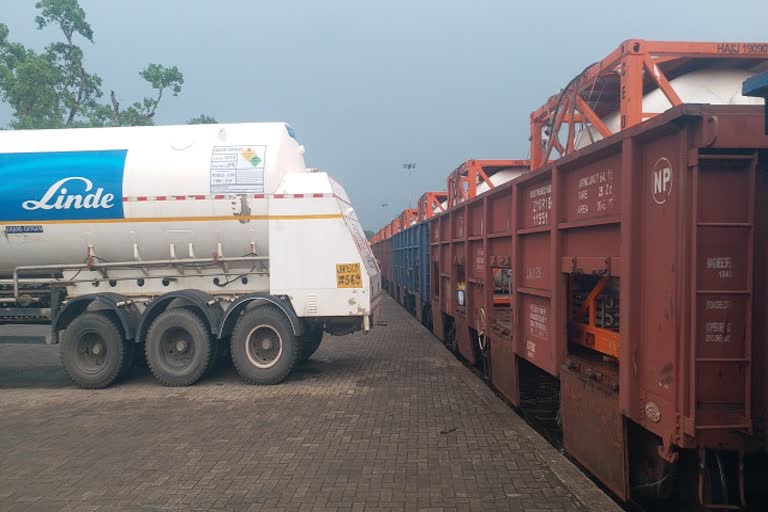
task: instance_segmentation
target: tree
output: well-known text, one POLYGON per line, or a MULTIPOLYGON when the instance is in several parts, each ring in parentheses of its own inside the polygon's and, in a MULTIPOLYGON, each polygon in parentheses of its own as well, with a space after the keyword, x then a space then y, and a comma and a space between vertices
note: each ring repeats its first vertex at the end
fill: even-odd
POLYGON ((62 82, 60 74, 51 60, 50 55, 39 54, 18 44, 8 41, 9 30, 4 24, 0 24, 0 98, 13 108, 15 120, 10 124, 15 128, 29 128, 33 127, 48 128, 60 127, 63 116, 63 105, 58 96, 58 89, 62 82))
POLYGON ((94 44, 94 33, 78 0, 40 0, 34 5, 40 11, 35 20, 38 31, 53 26, 61 32, 63 40, 52 43, 40 53, 9 40, 9 28, 0 22, 0 99, 13 109, 13 118, 9 126, 16 129, 33 128, 58 128, 92 126, 121 126, 152 125, 158 108, 164 96, 169 93, 176 97, 181 91, 184 81, 183 74, 176 66, 168 67, 157 64, 149 64, 138 74, 153 88, 153 94, 122 108, 116 91, 110 91, 109 102, 103 102, 102 78, 85 70, 82 43, 94 44))
POLYGON ((364 233, 366 237, 369 241, 375 236, 375 232, 370 230, 364 230, 364 233))
POLYGON ((110 92, 111 110, 104 106, 97 110, 91 118, 92 124, 103 126, 145 126, 154 124, 154 116, 166 90, 170 90, 176 97, 181 91, 184 80, 183 75, 176 66, 169 68, 156 64, 149 64, 140 74, 152 87, 156 92, 156 97, 146 97, 140 102, 135 102, 125 110, 121 110, 120 103, 114 91, 110 92))
POLYGON ((205 124, 218 124, 218 121, 212 116, 203 114, 193 118, 186 122, 190 125, 205 124))

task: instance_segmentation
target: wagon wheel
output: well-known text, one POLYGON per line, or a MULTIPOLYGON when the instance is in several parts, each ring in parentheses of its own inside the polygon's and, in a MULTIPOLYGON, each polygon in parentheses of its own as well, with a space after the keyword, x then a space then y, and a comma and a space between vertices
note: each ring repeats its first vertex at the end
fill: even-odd
POLYGON ((700 504, 706 508, 711 504, 724 505, 729 505, 729 492, 727 479, 723 462, 720 454, 716 452, 712 453, 704 451, 699 462, 699 496, 700 504))

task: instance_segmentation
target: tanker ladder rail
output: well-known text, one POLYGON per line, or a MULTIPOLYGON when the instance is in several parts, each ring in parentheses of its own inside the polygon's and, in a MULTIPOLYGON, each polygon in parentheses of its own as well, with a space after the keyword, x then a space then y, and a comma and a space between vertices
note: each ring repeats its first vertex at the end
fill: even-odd
POLYGON ((148 270, 160 268, 164 270, 171 268, 178 272, 179 277, 185 275, 183 270, 193 268, 196 272, 195 277, 220 277, 222 273, 203 272, 203 268, 218 266, 223 270, 223 276, 260 275, 269 275, 266 265, 270 259, 265 256, 251 256, 171 259, 111 262, 96 262, 90 255, 86 262, 75 264, 33 265, 15 267, 12 279, 0 279, 0 288, 12 286, 13 292, 12 296, 0 297, 0 304, 15 304, 28 305, 41 302, 41 296, 48 295, 51 290, 45 287, 65 287, 78 284, 126 281, 135 281, 138 276, 110 276, 108 271, 123 270, 139 270, 143 276, 155 279, 169 278, 169 276, 151 276, 148 270), (43 273, 60 274, 66 271, 77 272, 72 279, 53 277, 47 278, 31 277, 25 278, 20 276, 31 273, 38 274, 43 273), (249 270, 233 271, 227 264, 253 263, 254 268, 249 270), (101 277, 90 277, 77 279, 77 275, 83 271, 98 272, 101 277), (262 264, 262 270, 256 270, 254 264, 262 264))

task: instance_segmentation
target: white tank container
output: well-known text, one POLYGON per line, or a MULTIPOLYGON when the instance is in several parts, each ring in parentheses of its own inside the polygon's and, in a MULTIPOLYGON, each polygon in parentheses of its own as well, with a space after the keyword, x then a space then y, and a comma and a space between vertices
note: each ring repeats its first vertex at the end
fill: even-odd
MULTIPOLYGON (((494 187, 495 187, 512 180, 520 176, 526 172, 520 169, 505 169, 492 174, 489 178, 494 187)), ((487 183, 483 181, 477 185, 477 196, 491 189, 487 183)))
POLYGON ((42 265, 83 262, 89 247, 101 259, 113 261, 168 259, 171 243, 180 257, 208 257, 218 252, 230 257, 253 253, 269 255, 268 222, 271 201, 286 175, 305 174, 304 149, 294 137, 291 128, 283 123, 239 124, 55 130, 0 131, 0 274, 8 274, 19 265, 42 265), (243 219, 233 223, 232 216, 243 219))
MULTIPOLYGON (((729 69, 705 69, 684 74, 670 81, 672 87, 678 95, 683 103, 696 104, 737 105, 762 104, 763 99, 743 96, 741 90, 744 80, 754 75, 756 71, 739 69, 729 69)), ((662 91, 658 88, 643 96, 643 112, 650 113, 662 113, 671 108, 671 104, 662 91)), ((578 149, 602 139, 601 135, 593 127, 587 127, 577 135, 574 146, 578 149)), ((613 134, 620 130, 620 117, 618 111, 605 116, 601 119, 613 134)))

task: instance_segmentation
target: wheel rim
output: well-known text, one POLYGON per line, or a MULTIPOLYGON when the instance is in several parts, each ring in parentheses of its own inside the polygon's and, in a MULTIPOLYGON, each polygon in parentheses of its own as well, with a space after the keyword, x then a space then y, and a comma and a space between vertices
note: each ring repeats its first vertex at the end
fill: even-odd
POLYGON ((272 327, 268 325, 259 325, 251 330, 246 339, 246 354, 249 361, 253 366, 262 369, 272 368, 281 358, 283 347, 282 339, 279 333, 272 327))
POLYGON ((195 352, 194 339, 190 332, 183 328, 179 327, 173 327, 165 331, 160 340, 159 346, 162 363, 167 367, 176 371, 183 370, 189 367, 194 360, 195 352))
POLYGON ((75 361, 78 368, 84 373, 92 375, 100 372, 105 367, 108 356, 107 344, 103 337, 97 332, 93 331, 86 331, 79 336, 76 343, 76 347, 77 357, 75 361))

